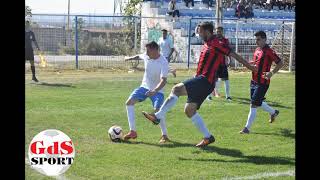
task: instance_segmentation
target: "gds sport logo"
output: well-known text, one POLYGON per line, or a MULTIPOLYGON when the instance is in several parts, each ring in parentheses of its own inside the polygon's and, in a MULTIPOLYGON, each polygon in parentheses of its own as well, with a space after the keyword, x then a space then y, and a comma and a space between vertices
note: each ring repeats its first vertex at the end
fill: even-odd
POLYGON ((30 164, 32 168, 45 175, 50 176, 57 176, 67 171, 68 168, 70 167, 74 160, 75 154, 75 149, 71 139, 64 133, 58 130, 54 129, 49 129, 41 132, 34 137, 31 142, 29 146, 29 150, 28 155, 30 164))

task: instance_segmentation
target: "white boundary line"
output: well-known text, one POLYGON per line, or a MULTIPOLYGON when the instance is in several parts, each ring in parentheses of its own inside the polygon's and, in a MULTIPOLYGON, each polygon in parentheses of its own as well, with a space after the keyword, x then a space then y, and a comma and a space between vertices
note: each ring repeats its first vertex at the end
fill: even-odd
POLYGON ((269 177, 287 176, 295 176, 295 170, 293 170, 295 169, 281 172, 268 172, 260 173, 255 175, 242 177, 228 178, 223 178, 223 180, 234 180, 251 179, 259 179, 269 177))

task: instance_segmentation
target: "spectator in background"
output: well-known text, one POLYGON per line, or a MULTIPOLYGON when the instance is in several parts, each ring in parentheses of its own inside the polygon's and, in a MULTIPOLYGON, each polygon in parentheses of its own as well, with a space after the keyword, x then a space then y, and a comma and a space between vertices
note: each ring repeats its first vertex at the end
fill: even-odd
POLYGON ((273 2, 272 4, 271 0, 267 0, 265 4, 265 8, 269 10, 269 12, 272 8, 273 10, 273 2))
MULTIPOLYGON (((176 5, 176 0, 170 0, 169 4, 168 5, 168 9, 167 13, 173 17, 174 18, 176 17, 174 16, 180 17, 179 9, 178 11, 176 5)), ((175 21, 174 19, 173 21, 175 21)))
POLYGON ((250 3, 245 6, 245 17, 246 19, 251 18, 255 17, 254 16, 252 5, 251 1, 250 3))
POLYGON ((213 0, 202 0, 202 4, 203 3, 208 5, 208 9, 211 10, 213 6, 213 0))
POLYGON ((240 0, 236 8, 235 12, 235 16, 239 18, 244 17, 245 13, 245 8, 243 0, 240 0))
POLYGON ((184 0, 184 1, 186 5, 186 7, 190 7, 189 6, 190 1, 191 3, 192 8, 191 6, 190 9, 192 9, 193 6, 194 7, 194 0, 184 0))
POLYGON ((233 8, 233 7, 236 8, 237 4, 238 4, 237 0, 233 0, 230 2, 230 6, 228 6, 228 8, 233 8), (235 7, 234 6, 235 6, 235 7))
POLYGON ((285 3, 285 8, 286 6, 288 10, 291 11, 292 7, 291 6, 291 0, 286 0, 284 1, 285 3))

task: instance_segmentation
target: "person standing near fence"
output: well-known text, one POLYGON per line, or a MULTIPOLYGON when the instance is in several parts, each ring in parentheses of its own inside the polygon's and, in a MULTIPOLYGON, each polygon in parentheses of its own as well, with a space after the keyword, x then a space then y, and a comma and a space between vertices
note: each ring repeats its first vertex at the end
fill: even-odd
POLYGON ((252 79, 250 83, 250 89, 251 101, 250 110, 248 116, 247 122, 244 128, 239 132, 242 134, 249 134, 249 130, 251 126, 255 119, 257 111, 257 108, 261 106, 263 110, 270 114, 269 124, 270 123, 274 122, 280 111, 274 109, 268 105, 265 101, 265 95, 269 87, 270 82, 270 78, 276 73, 283 67, 283 62, 277 55, 274 50, 270 48, 268 44, 266 44, 266 39, 267 39, 265 31, 259 31, 255 33, 257 47, 253 55, 253 60, 251 63, 255 65, 258 69, 258 72, 252 72, 252 79), (271 66, 273 61, 277 64, 274 69, 270 71, 271 66))
MULTIPOLYGON (((163 88, 167 82, 167 76, 169 68, 168 63, 164 56, 159 53, 159 47, 156 42, 152 41, 146 45, 147 52, 144 54, 131 57, 125 58, 126 62, 128 60, 143 59, 144 61, 145 70, 142 82, 139 88, 136 88, 131 94, 126 102, 126 106, 128 121, 130 130, 131 131, 124 136, 124 140, 134 139, 137 138, 137 135, 135 123, 134 106, 136 103, 144 101, 148 96, 152 102, 153 107, 155 112, 157 112, 162 104, 164 100, 163 88)), ((167 130, 165 120, 159 124, 160 126, 162 134, 159 143, 164 143, 169 141, 167 134, 167 130)))
POLYGON ((223 60, 223 56, 226 55, 233 57, 238 61, 248 68, 253 71, 258 71, 255 67, 249 64, 249 63, 236 53, 231 51, 232 50, 228 47, 223 46, 213 33, 214 27, 211 22, 204 22, 200 24, 199 35, 203 39, 205 43, 202 47, 196 74, 193 78, 187 80, 174 86, 169 96, 162 105, 157 113, 149 113, 142 111, 143 115, 150 121, 155 125, 159 124, 164 119, 166 114, 177 102, 180 96, 188 96, 187 102, 185 105, 184 111, 187 116, 202 134, 203 138, 195 147, 204 147, 215 141, 214 136, 209 131, 204 123, 202 118, 196 110, 199 110, 201 105, 206 98, 213 90, 215 86, 216 77, 216 73, 220 64, 224 63, 223 60))
MULTIPOLYGON (((221 81, 224 81, 225 86, 225 90, 226 96, 225 96, 227 101, 231 101, 232 100, 230 94, 230 85, 228 77, 228 66, 230 62, 230 57, 224 56, 224 63, 222 63, 219 67, 217 75, 218 79, 216 82, 214 91, 208 96, 208 100, 212 100, 212 95, 217 96, 215 97, 220 97, 219 89, 221 81)), ((228 47, 230 48, 229 40, 223 36, 223 28, 224 27, 220 26, 216 28, 216 32, 217 38, 221 41, 223 45, 228 47)))
POLYGON ((34 54, 32 44, 33 41, 38 51, 40 51, 40 49, 37 42, 33 31, 31 30, 30 23, 29 21, 26 21, 25 26, 25 62, 28 61, 30 62, 32 74, 32 80, 36 82, 38 82, 38 79, 36 78, 35 71, 34 58, 34 54))
MULTIPOLYGON (((171 38, 168 37, 168 33, 166 29, 162 29, 162 34, 163 36, 159 38, 158 43, 158 44, 160 47, 160 51, 163 56, 167 59, 168 63, 170 63, 171 58, 174 51, 174 46, 171 38)), ((174 77, 176 77, 176 69, 175 69, 171 67, 170 68, 169 72, 173 74, 174 77)))

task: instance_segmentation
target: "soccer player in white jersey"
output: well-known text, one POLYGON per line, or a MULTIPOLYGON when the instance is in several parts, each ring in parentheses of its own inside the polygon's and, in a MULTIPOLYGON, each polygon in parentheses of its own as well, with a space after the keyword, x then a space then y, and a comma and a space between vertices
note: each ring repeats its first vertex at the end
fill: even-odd
MULTIPOLYGON (((135 123, 135 117, 134 106, 137 102, 141 102, 145 100, 145 99, 149 97, 156 113, 159 109, 164 101, 163 87, 167 84, 167 77, 169 69, 168 62, 165 57, 160 54, 159 50, 159 46, 156 42, 152 41, 146 45, 147 52, 144 54, 138 55, 124 59, 126 60, 143 59, 144 61, 145 70, 142 82, 140 86, 133 91, 126 102, 127 115, 130 131, 124 136, 124 140, 134 139, 137 138, 137 135, 135 123)), ((160 126, 162 134, 159 143, 164 143, 168 141, 167 131, 165 121, 161 121, 160 126)))
MULTIPOLYGON (((162 34, 163 36, 159 38, 158 43, 158 44, 160 47, 160 53, 167 59, 168 63, 170 62, 172 54, 174 51, 174 47, 172 39, 168 38, 168 33, 166 29, 162 29, 162 34)), ((170 73, 172 73, 175 78, 176 76, 176 69, 172 68, 169 68, 170 73)))

